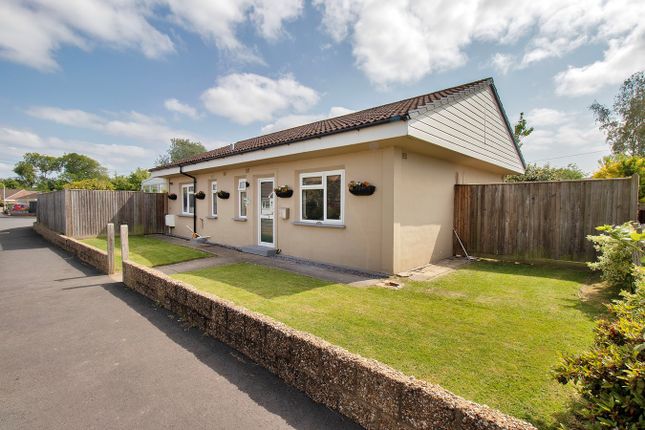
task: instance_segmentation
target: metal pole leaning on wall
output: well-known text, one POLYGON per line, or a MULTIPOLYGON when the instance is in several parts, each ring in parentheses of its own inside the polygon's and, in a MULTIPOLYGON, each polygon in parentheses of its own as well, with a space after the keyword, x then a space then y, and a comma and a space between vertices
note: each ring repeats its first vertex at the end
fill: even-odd
POLYGON ((120 236, 121 250, 122 262, 128 261, 129 257, 129 240, 128 225, 124 224, 120 226, 120 236))
POLYGON ((107 247, 108 269, 108 274, 115 274, 115 254, 114 250, 115 246, 115 231, 113 223, 107 223, 107 247))

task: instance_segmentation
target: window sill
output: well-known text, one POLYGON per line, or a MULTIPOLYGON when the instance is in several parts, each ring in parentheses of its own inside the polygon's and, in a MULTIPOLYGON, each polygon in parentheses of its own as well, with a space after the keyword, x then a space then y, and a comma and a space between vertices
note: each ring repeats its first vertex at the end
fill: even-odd
POLYGON ((291 224, 295 225, 311 227, 325 228, 340 229, 344 229, 347 227, 343 224, 337 224, 318 222, 313 223, 307 222, 302 222, 296 221, 291 224))
POLYGON ((215 216, 211 215, 212 216, 206 216, 206 219, 218 219, 218 217, 216 214, 215 216))
POLYGON ((247 218, 235 217, 231 219, 234 221, 241 222, 247 222, 247 218))
POLYGON ((187 214, 181 213, 176 215, 179 217, 187 217, 191 218, 195 215, 193 214, 187 214))

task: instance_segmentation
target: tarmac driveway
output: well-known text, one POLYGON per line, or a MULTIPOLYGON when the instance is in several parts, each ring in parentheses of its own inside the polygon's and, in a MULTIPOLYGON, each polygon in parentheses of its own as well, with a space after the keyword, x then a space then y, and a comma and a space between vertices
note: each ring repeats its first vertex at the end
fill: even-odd
POLYGON ((152 302, 77 261, 67 253, 48 244, 30 229, 33 219, 1 217, 0 222, 0 429, 101 429, 124 428, 149 429, 172 428, 197 429, 328 429, 357 428, 354 424, 326 408, 313 402, 263 369, 247 361, 233 350, 193 329, 188 330, 165 310, 156 308, 152 302))

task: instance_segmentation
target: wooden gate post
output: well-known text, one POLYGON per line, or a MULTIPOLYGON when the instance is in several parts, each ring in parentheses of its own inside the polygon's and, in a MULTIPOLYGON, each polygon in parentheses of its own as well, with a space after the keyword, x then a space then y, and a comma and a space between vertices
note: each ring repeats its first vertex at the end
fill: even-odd
POLYGON ((121 248, 122 262, 128 261, 129 257, 129 242, 128 225, 124 224, 120 226, 120 238, 121 248))
POLYGON ((112 274, 115 273, 115 241, 115 231, 113 223, 107 223, 107 242, 108 274, 112 274))

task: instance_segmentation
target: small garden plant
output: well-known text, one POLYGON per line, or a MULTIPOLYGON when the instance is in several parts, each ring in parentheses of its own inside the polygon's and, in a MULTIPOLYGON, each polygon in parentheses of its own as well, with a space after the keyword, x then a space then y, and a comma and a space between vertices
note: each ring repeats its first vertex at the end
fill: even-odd
POLYGON ((621 299, 608 306, 609 315, 596 323, 594 345, 583 354, 565 356, 555 371, 557 380, 563 384, 574 383, 583 398, 583 406, 576 411, 582 421, 582 427, 590 429, 628 429, 633 430, 645 428, 645 272, 640 265, 644 235, 629 223, 618 227, 605 226, 597 228, 605 235, 589 237, 600 254, 598 262, 589 264, 594 270, 601 270, 603 279, 608 283, 625 289, 621 299))

